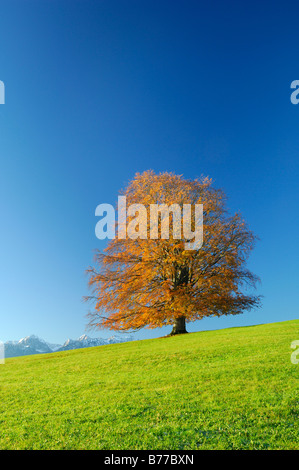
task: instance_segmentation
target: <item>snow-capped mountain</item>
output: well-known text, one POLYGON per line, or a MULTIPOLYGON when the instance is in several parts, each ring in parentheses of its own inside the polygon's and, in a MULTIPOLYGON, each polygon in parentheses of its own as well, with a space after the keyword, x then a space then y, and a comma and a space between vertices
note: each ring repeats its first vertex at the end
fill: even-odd
POLYGON ((31 335, 19 340, 17 344, 21 347, 25 348, 29 347, 35 350, 39 353, 45 353, 52 352, 52 350, 47 343, 43 340, 34 335, 31 335))
POLYGON ((53 352, 53 349, 43 340, 34 335, 32 335, 21 339, 18 341, 9 341, 4 344, 5 350, 5 356, 8 357, 27 355, 53 352))
POLYGON ((99 338, 91 338, 86 335, 82 335, 77 339, 75 340, 69 339, 56 351, 61 351, 73 349, 83 348, 97 346, 107 344, 107 341, 103 339, 99 338))
POLYGON ((63 345, 49 343, 33 335, 21 339, 18 341, 9 341, 4 343, 5 357, 13 357, 27 355, 39 354, 55 352, 81 348, 85 348, 130 341, 134 338, 130 335, 114 335, 107 339, 99 338, 91 338, 86 335, 80 336, 77 340, 67 339, 63 345))
POLYGON ((104 345, 108 344, 124 342, 131 341, 133 338, 129 335, 123 336, 125 335, 114 335, 107 339, 99 338, 91 338, 86 335, 82 335, 76 340, 69 339, 56 351, 61 351, 73 349, 84 348, 104 345))

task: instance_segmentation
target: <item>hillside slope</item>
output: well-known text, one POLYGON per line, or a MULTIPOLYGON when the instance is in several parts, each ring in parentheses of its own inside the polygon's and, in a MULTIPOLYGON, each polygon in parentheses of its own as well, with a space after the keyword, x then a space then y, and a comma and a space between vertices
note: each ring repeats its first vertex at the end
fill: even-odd
POLYGON ((0 449, 177 449, 298 449, 299 436, 298 425, 298 388, 299 364, 291 364, 291 342, 299 339, 299 320, 271 324, 194 333, 173 337, 139 341, 105 346, 9 359, 0 368, 0 449))

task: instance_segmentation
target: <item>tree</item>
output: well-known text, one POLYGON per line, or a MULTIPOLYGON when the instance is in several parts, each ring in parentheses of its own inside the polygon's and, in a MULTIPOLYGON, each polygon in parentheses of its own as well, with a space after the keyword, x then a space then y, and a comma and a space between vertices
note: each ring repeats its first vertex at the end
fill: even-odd
POLYGON ((110 241, 103 252, 97 251, 95 258, 95 265, 87 270, 91 292, 85 299, 94 302, 94 308, 88 315, 90 328, 106 328, 116 330, 137 330, 143 327, 152 328, 173 325, 172 334, 186 333, 186 323, 210 316, 231 315, 240 314, 245 310, 260 306, 260 298, 250 293, 248 289, 256 287, 258 278, 246 268, 247 257, 254 246, 256 238, 248 228, 240 214, 229 215, 226 206, 226 198, 222 190, 213 188, 212 179, 206 178, 187 180, 182 176, 167 172, 156 174, 152 171, 147 171, 141 174, 138 173, 121 194, 126 197, 127 204, 143 204, 146 209, 144 214, 140 209, 134 216, 130 214, 128 228, 135 227, 135 236, 123 238, 116 237, 110 241), (155 220, 157 226, 151 225, 151 208, 153 204, 165 204, 169 206, 173 204, 182 209, 186 203, 192 206, 192 227, 194 233, 197 223, 194 216, 196 204, 203 204, 203 243, 200 249, 186 249, 186 244, 190 242, 190 235, 178 239, 175 230, 174 212, 169 212, 169 239, 151 238, 156 228, 161 236, 163 221, 162 216, 155 220), (146 234, 140 237, 141 222, 145 222, 146 234))

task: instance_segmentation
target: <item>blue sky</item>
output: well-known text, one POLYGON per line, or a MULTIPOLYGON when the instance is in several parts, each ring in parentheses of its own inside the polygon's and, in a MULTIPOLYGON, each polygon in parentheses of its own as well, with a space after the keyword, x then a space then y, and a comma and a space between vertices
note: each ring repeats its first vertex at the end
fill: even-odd
MULTIPOLYGON (((262 309, 239 316, 206 319, 189 325, 189 331, 212 329, 298 319, 298 197, 299 107, 290 103, 291 82, 299 78, 298 45, 298 3, 213 1, 148 1, 8 0, 0 4, 0 79, 5 83, 6 103, 0 106, 0 195, 1 213, 0 250, 0 337, 2 341, 36 334, 51 342, 62 342, 68 337, 76 338, 85 332, 88 305, 81 300, 88 293, 85 269, 93 262, 93 251, 106 245, 95 237, 95 207, 101 203, 115 204, 118 192, 136 173, 149 169, 179 173, 188 178, 206 175, 227 192, 229 209, 240 211, 260 240, 250 258, 249 267, 263 280, 257 292, 264 296, 262 309)), ((136 339, 156 337, 169 332, 169 328, 161 330, 144 330, 136 333, 136 339)), ((112 333, 99 331, 91 335, 109 337, 112 333)))

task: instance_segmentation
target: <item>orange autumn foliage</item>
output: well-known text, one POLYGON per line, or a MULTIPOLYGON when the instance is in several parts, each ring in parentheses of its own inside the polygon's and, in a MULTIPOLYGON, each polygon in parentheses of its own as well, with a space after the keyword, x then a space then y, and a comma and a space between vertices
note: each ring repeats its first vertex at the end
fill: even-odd
POLYGON ((88 268, 89 283, 92 293, 86 299, 94 302, 94 308, 88 315, 90 328, 106 328, 116 330, 135 330, 145 327, 153 328, 174 324, 179 318, 187 322, 201 319, 208 316, 233 315, 239 314, 248 309, 259 306, 260 298, 250 293, 248 288, 254 288, 259 279, 246 268, 247 258, 254 245, 255 237, 239 214, 229 215, 226 209, 226 198, 222 191, 213 187, 211 179, 207 178, 188 180, 179 175, 168 173, 155 174, 152 170, 137 174, 122 193, 127 199, 127 205, 136 203, 145 205, 148 213, 150 204, 186 204, 203 204, 203 246, 198 250, 185 250, 185 239, 175 239, 170 227, 169 239, 150 239, 130 238, 110 240, 104 252, 97 252, 95 259, 95 267, 88 268))

